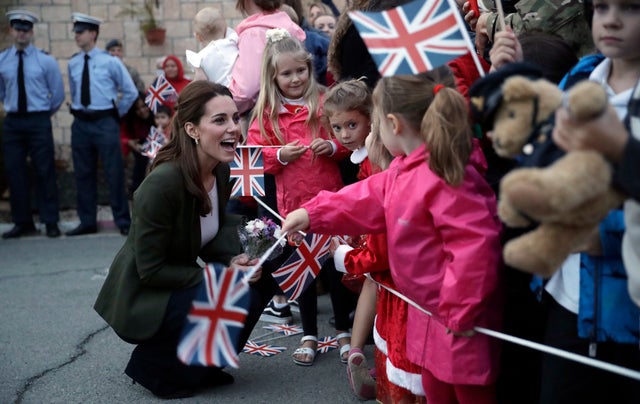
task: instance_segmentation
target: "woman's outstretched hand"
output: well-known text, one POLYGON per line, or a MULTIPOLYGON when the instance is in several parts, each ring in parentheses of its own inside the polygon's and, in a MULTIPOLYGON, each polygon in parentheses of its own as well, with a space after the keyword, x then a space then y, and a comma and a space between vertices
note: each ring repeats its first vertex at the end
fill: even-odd
MULTIPOLYGON (((232 258, 230 263, 230 267, 238 269, 245 273, 249 271, 254 265, 258 263, 259 259, 258 258, 251 260, 249 258, 245 253, 239 255, 232 258)), ((251 284, 256 282, 260 279, 261 275, 261 268, 258 268, 248 281, 251 284)))

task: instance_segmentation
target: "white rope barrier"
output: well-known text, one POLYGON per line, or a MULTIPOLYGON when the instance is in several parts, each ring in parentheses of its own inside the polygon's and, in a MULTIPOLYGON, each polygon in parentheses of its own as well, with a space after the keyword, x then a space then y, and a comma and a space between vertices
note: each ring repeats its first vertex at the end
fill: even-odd
MULTIPOLYGON (((528 340, 481 327, 474 327, 474 331, 499 339, 560 357, 587 365, 633 379, 640 381, 640 372, 635 370, 616 365, 603 361, 556 348, 528 340)), ((372 279, 370 275, 366 273, 366 276, 378 285, 420 311, 432 317, 433 314, 420 306, 415 302, 395 290, 372 279)), ((285 232, 276 243, 263 255, 258 263, 245 275, 245 279, 249 279, 264 262, 279 243, 287 236, 285 232)), ((276 217, 283 221, 283 218, 257 197, 253 198, 276 217)))
MULTIPOLYGON (((584 364, 640 381, 640 372, 606 362, 545 345, 521 338, 499 332, 481 327, 474 327, 474 331, 496 338, 533 349, 561 357, 570 360, 584 364)), ((413 301, 395 290, 372 279, 370 275, 366 274, 367 278, 371 279, 375 283, 407 303, 413 307, 426 314, 432 317, 432 313, 423 308, 413 301)))

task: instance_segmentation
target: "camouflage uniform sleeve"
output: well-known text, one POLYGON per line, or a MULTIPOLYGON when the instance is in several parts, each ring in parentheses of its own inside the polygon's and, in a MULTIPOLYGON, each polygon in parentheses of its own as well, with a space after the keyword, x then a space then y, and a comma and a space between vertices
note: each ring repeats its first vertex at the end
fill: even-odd
MULTIPOLYGON (((574 50, 578 57, 593 51, 592 35, 584 15, 583 4, 578 0, 570 0, 566 1, 558 0, 521 0, 515 4, 516 12, 505 15, 505 23, 510 26, 516 35, 528 32, 538 31, 556 35, 562 37, 574 50)), ((489 39, 493 41, 494 34, 501 29, 497 12, 493 3, 487 21, 487 31, 489 39)))

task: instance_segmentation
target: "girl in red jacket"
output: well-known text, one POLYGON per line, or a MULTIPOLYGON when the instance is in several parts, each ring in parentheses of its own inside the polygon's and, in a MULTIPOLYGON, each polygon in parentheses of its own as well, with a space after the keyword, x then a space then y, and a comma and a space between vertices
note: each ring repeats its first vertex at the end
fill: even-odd
MULTIPOLYGON (((267 30, 267 42, 262 61, 260 90, 248 134, 247 144, 267 146, 263 149, 265 172, 275 176, 278 211, 283 217, 323 190, 336 191, 343 186, 338 163, 348 155, 349 151, 332 138, 321 124, 322 108, 322 98, 319 87, 312 74, 312 57, 298 39, 294 38, 284 29, 267 30)), ((349 314, 355 307, 357 297, 340 282, 342 274, 336 271, 332 260, 326 260, 322 270, 329 279, 329 285, 335 317, 336 337, 340 346, 341 360, 346 363, 350 340, 350 327, 349 314)), ((294 352, 293 359, 296 364, 306 366, 313 364, 317 347, 317 289, 314 281, 298 299, 304 335, 301 347, 294 352)))
POLYGON ((426 75, 385 77, 379 81, 373 94, 375 115, 380 119, 380 133, 384 145, 396 157, 388 169, 333 193, 323 192, 287 217, 282 230, 290 233, 306 229, 320 233, 341 234, 347 230, 368 233, 386 232, 391 275, 398 291, 432 314, 428 315, 410 305, 407 313, 406 352, 408 359, 421 368, 422 383, 428 404, 496 403, 495 384, 499 354, 499 341, 473 331, 475 326, 499 329, 501 311, 499 305, 499 272, 501 265, 500 226, 493 192, 482 176, 486 163, 477 143, 473 140, 465 99, 453 87, 452 76, 438 77, 439 70, 426 75))

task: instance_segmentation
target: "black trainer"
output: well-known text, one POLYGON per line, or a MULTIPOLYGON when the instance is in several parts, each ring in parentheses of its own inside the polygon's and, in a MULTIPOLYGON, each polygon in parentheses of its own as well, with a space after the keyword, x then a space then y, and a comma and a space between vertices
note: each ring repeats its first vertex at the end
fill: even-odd
POLYGON ((264 310, 260 318, 260 321, 281 324, 286 324, 291 323, 292 319, 292 314, 289 305, 279 309, 275 307, 273 299, 264 310))

